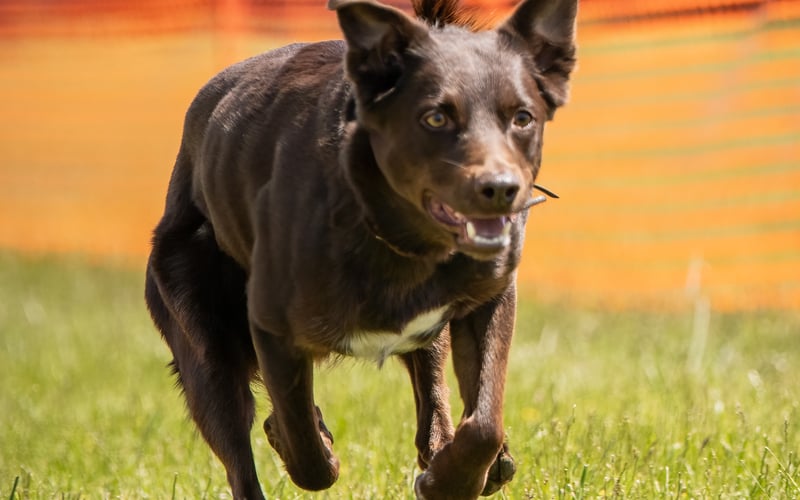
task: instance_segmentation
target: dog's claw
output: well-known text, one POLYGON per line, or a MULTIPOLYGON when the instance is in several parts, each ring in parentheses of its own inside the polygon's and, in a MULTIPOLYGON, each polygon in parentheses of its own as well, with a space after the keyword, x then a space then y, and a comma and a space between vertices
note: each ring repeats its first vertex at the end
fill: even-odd
POLYGON ((328 449, 331 450, 334 442, 334 439, 332 434, 326 426, 322 417, 321 410, 316 406, 316 410, 318 418, 318 422, 320 430, 320 434, 323 441, 328 449))
POLYGON ((509 453, 507 443, 504 443, 495 461, 490 468, 487 475, 487 479, 483 490, 480 496, 489 496, 500 490, 502 486, 512 480, 516 471, 516 465, 513 458, 509 453))
POLYGON ((268 418, 264 420, 263 428, 266 435, 269 443, 272 447, 278 454, 282 456, 280 445, 280 440, 275 429, 274 425, 275 415, 271 413, 268 418))

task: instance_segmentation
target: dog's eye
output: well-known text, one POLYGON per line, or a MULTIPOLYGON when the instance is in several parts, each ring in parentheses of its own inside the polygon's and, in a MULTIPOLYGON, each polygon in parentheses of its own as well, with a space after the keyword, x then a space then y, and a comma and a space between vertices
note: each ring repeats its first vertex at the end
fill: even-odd
POLYGON ((533 121, 533 117, 531 113, 525 110, 518 110, 514 115, 512 122, 515 127, 520 128, 524 128, 530 125, 533 121))
POLYGON ((438 110, 432 110, 423 115, 422 120, 423 124, 429 128, 434 129, 441 129, 448 125, 449 121, 447 115, 442 112, 438 110))

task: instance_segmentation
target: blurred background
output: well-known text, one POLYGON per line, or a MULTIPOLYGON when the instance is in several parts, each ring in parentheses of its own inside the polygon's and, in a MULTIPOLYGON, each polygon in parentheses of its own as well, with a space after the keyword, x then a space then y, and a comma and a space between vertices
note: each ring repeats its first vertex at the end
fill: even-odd
MULTIPOLYGON (((701 299, 718 310, 800 309, 800 0, 581 0, 579 22, 579 68, 573 79, 571 103, 548 125, 540 183, 562 196, 533 210, 520 280, 524 293, 544 301, 574 300, 614 307, 675 307, 701 299)), ((166 187, 180 139, 183 114, 198 89, 219 70, 233 62, 292 41, 340 38, 335 16, 326 10, 324 0, 0 0, 0 248, 25 253, 76 254, 143 267, 148 252, 150 233, 161 213, 166 187)), ((508 0, 464 0, 484 16, 499 20, 514 6, 508 0)))

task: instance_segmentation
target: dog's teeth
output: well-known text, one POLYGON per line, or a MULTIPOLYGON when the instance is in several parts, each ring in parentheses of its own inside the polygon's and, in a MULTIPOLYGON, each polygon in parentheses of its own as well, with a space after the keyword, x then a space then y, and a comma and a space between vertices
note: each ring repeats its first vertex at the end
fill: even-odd
POLYGON ((470 221, 467 221, 466 226, 466 232, 469 239, 474 240, 476 240, 475 239, 477 235, 477 231, 474 224, 470 221))
POLYGON ((504 238, 509 236, 511 231, 511 227, 512 225, 510 221, 507 221, 504 226, 502 232, 502 237, 504 238))
POLYGON ((473 240, 475 243, 485 245, 502 245, 504 246, 510 244, 510 238, 506 235, 489 238, 484 237, 480 236, 476 236, 473 240))

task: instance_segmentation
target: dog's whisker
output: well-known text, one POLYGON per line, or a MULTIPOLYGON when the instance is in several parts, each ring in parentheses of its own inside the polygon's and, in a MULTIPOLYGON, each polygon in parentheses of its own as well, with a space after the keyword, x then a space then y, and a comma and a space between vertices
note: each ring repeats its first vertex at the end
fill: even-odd
POLYGON ((548 198, 559 199, 560 197, 556 194, 548 189, 542 186, 537 184, 533 184, 533 189, 544 193, 544 195, 539 195, 531 198, 527 201, 524 204, 517 212, 521 212, 531 208, 536 205, 546 202, 548 198))
POLYGON ((536 205, 546 202, 548 198, 542 195, 539 195, 527 201, 517 212, 521 212, 531 208, 536 205))
POLYGON ((542 186, 537 184, 533 184, 533 188, 543 193, 549 197, 552 198, 558 199, 561 197, 548 189, 542 186))
POLYGON ((459 162, 445 158, 442 158, 441 161, 446 164, 458 168, 464 168, 464 165, 460 162, 459 162))

